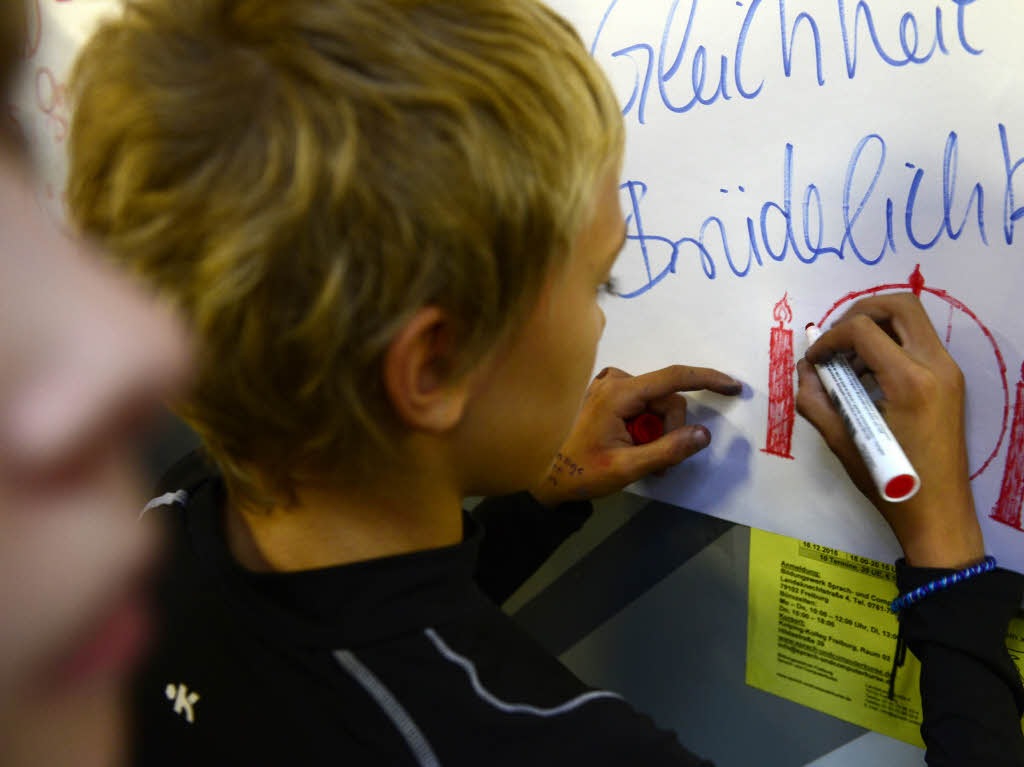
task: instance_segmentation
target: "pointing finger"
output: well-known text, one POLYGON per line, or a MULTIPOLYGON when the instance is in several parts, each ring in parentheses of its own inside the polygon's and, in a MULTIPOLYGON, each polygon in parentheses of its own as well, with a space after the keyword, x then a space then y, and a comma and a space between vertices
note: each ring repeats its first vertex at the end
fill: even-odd
POLYGON ((626 415, 632 414, 646 407, 647 403, 677 392, 706 390, 729 396, 738 395, 742 390, 742 385, 729 375, 713 369, 678 365, 674 365, 635 377, 629 383, 622 406, 627 411, 626 415))

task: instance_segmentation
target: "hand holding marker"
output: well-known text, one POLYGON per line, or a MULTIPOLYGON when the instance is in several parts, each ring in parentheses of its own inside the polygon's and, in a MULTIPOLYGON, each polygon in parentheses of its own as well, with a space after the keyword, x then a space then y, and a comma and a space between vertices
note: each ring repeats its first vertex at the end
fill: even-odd
MULTIPOLYGON (((826 362, 814 365, 821 383, 838 410, 882 498, 890 502, 904 501, 912 497, 920 488, 920 480, 899 444, 847 360, 842 355, 836 355, 826 362)), ((822 335, 818 327, 811 323, 805 326, 809 342, 813 344, 822 335)))

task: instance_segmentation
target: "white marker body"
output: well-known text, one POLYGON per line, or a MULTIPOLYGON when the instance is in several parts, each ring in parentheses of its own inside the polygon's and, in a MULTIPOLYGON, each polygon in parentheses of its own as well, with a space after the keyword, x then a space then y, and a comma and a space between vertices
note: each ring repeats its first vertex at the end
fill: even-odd
MULTIPOLYGON (((832 359, 815 367, 823 386, 838 410, 882 497, 889 502, 906 501, 920 489, 920 479, 881 414, 847 360, 841 355, 835 355, 832 359)), ((813 344, 821 334, 820 329, 812 325, 807 328, 808 341, 813 344)))

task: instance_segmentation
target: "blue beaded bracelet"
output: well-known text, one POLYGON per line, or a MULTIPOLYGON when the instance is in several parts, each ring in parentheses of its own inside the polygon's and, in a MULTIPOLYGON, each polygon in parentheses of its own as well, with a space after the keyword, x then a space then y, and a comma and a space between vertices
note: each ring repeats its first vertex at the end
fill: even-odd
POLYGON ((997 566, 996 558, 987 555, 983 562, 979 564, 942 577, 926 584, 900 596, 891 603, 890 608, 893 613, 897 613, 902 609, 915 603, 930 594, 947 588, 962 581, 992 570, 997 566))

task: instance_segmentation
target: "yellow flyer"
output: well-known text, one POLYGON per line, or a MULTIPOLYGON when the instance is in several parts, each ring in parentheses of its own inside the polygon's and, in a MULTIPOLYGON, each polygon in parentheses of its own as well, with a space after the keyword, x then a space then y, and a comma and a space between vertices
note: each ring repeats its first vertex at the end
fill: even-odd
MULTIPOLYGON (((751 533, 746 681, 750 685, 880 733, 921 746, 920 664, 910 652, 897 677, 894 700, 888 698, 888 683, 898 628, 897 618, 889 611, 889 604, 897 595, 894 566, 817 545, 753 529, 751 533)), ((1019 617, 1011 623, 1007 645, 1018 668, 1024 671, 1024 620, 1019 617)))

